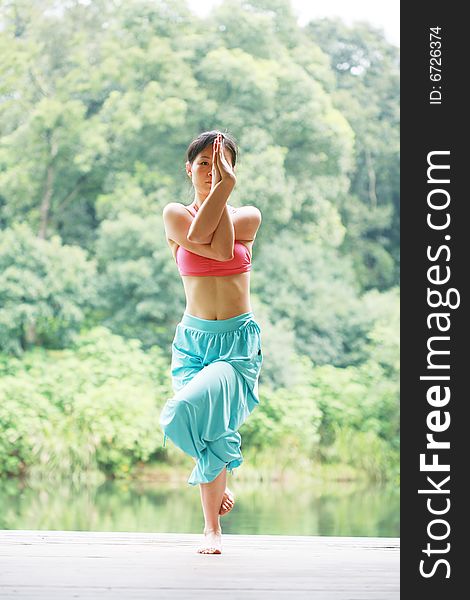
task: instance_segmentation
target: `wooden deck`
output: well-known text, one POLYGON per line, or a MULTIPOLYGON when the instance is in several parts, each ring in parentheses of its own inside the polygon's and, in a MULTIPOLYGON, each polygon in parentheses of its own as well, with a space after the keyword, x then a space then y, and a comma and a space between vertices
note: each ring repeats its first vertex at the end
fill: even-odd
POLYGON ((195 552, 201 536, 196 534, 131 533, 0 530, 0 599, 56 600, 83 599, 95 600, 102 598, 131 600, 164 599, 230 599, 257 600, 261 599, 374 600, 399 599, 399 538, 360 538, 224 534, 222 555, 202 555, 195 552))

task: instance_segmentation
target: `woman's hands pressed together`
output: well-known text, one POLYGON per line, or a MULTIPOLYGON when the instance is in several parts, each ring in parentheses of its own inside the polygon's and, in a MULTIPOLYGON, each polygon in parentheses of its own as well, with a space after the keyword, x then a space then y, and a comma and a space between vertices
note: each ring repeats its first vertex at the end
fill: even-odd
POLYGON ((217 155, 218 149, 218 145, 217 143, 219 139, 219 135, 218 134, 213 143, 212 155, 211 190, 221 181, 222 177, 220 171, 218 167, 217 155))
POLYGON ((213 143, 212 168, 212 189, 222 180, 229 180, 236 184, 236 177, 232 167, 227 160, 224 153, 225 145, 222 135, 219 133, 213 143))

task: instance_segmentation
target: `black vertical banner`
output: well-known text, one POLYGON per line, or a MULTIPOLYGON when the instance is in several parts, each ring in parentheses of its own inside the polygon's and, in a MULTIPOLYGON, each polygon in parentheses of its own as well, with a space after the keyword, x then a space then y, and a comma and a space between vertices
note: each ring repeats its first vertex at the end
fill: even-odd
POLYGON ((470 438, 467 415, 469 393, 464 387, 464 375, 470 372, 468 337, 468 285, 470 254, 470 237, 466 220, 470 201, 463 183, 470 170, 464 145, 469 134, 465 92, 469 70, 464 41, 468 38, 468 25, 456 3, 430 1, 421 5, 402 4, 401 13, 401 333, 401 598, 452 599, 468 596, 467 580, 470 575, 465 544, 468 524, 462 513, 469 497, 464 493, 470 438))

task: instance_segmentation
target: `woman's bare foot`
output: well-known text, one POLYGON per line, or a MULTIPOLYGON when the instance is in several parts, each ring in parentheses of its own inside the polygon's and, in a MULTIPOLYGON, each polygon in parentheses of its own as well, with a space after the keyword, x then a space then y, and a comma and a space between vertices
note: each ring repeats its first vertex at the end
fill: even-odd
POLYGON ((216 530, 204 528, 204 540, 200 547, 198 548, 197 552, 207 554, 221 554, 222 550, 222 542, 221 529, 216 530))
POLYGON ((232 491, 227 487, 226 487, 219 512, 220 517, 221 516, 226 514, 232 510, 235 502, 235 497, 232 491))

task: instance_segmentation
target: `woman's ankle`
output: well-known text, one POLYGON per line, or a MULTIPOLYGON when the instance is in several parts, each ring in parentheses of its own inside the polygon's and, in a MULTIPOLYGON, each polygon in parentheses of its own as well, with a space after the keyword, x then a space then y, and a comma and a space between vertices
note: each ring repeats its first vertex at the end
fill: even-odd
POLYGON ((204 528, 204 534, 212 533, 221 534, 221 529, 220 525, 216 527, 210 526, 212 527, 206 526, 204 528))

